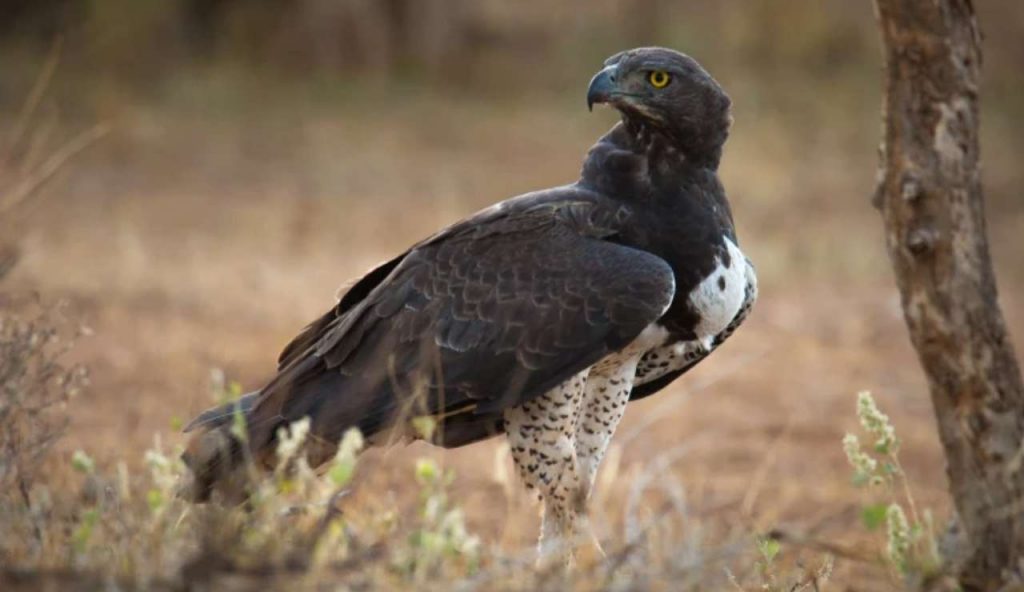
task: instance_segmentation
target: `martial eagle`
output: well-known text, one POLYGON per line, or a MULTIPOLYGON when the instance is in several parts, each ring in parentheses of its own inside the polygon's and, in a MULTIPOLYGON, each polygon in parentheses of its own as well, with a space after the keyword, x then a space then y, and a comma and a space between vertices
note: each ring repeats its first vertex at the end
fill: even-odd
POLYGON ((369 436, 408 430, 410 417, 434 417, 433 443, 454 448, 506 433, 514 462, 525 484, 538 492, 545 508, 541 544, 579 535, 597 469, 628 403, 659 391, 712 352, 746 317, 757 295, 755 271, 738 246, 730 208, 717 171, 731 122, 730 100, 717 82, 692 58, 665 48, 639 48, 613 55, 589 83, 587 104, 604 103, 618 110, 622 119, 589 150, 577 182, 505 200, 441 231, 366 274, 345 293, 335 307, 304 329, 281 353, 277 374, 267 385, 237 402, 204 412, 187 429, 200 429, 184 456, 194 475, 191 496, 203 501, 248 457, 271 465, 279 429, 308 416, 313 443, 309 453, 313 465, 329 460, 343 433, 354 426, 369 436), (245 444, 231 435, 230 426, 237 408, 244 416, 249 433, 245 444))

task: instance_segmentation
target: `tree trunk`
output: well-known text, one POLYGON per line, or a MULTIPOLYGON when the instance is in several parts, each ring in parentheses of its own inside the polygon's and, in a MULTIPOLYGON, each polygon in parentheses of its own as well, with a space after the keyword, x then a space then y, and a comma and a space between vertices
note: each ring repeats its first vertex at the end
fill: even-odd
POLYGON ((978 86, 981 63, 980 35, 971 0, 875 0, 887 68, 884 102, 885 127, 875 205, 883 212, 888 252, 893 266, 911 339, 927 376, 947 464, 947 478, 964 537, 960 556, 947 558, 965 590, 996 590, 1021 577, 1024 541, 1024 384, 997 300, 997 292, 988 249, 980 179, 978 86))

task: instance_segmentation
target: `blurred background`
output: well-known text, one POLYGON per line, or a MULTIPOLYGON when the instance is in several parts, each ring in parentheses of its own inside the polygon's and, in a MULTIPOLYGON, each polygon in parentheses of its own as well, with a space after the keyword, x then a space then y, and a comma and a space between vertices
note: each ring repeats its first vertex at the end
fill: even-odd
MULTIPOLYGON (((253 390, 271 375, 278 350, 305 324, 331 305, 339 285, 439 228, 505 197, 575 180, 585 151, 616 119, 611 111, 586 112, 585 86, 604 58, 627 47, 662 44, 689 53, 704 65, 733 97, 735 123, 721 169, 744 249, 758 266, 762 296, 750 321, 721 351, 662 394, 631 407, 615 443, 614 475, 636 476, 667 451, 688 447, 669 462, 670 472, 686 485, 696 521, 705 529, 793 527, 854 546, 868 535, 855 528, 864 493, 852 487, 839 439, 855 426, 854 393, 871 389, 903 438, 904 465, 923 503, 946 515, 943 467, 925 385, 907 340, 875 210, 871 206, 880 128, 881 56, 871 2, 840 0, 549 0, 541 3, 478 0, 0 0, 0 292, 69 301, 69 315, 94 330, 72 354, 92 369, 92 388, 71 406, 72 425, 61 449, 86 448, 103 464, 135 458, 156 434, 179 443, 178 426, 210 403, 209 377, 222 373, 253 390)), ((1024 2, 978 2, 985 51, 982 146, 989 226, 1002 301, 1018 346, 1024 348, 1024 75, 1024 2)), ((515 500, 495 511, 506 487, 496 441, 442 455, 419 445, 372 453, 364 490, 403 502, 410 459, 431 453, 458 470, 457 491, 474 529, 506 546, 527 545, 536 534, 535 510, 515 500)), ((600 527, 608 538, 619 534, 628 479, 602 480, 600 527)), ((875 577, 857 567, 837 567, 850 579, 875 577)))

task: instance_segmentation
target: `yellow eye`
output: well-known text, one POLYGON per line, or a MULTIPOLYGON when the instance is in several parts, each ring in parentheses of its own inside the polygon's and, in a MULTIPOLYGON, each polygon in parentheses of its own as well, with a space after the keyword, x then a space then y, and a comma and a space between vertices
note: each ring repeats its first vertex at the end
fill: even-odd
POLYGON ((653 71, 649 73, 648 78, 649 83, 654 87, 660 89, 667 86, 671 80, 670 74, 664 71, 653 71))

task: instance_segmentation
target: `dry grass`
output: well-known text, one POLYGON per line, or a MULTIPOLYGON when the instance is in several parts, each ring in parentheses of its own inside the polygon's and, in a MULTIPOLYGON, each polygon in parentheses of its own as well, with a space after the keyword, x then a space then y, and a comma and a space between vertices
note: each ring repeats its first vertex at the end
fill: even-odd
POLYGON ((63 436, 68 423, 67 405, 87 384, 87 370, 79 365, 66 366, 61 359, 70 349, 77 334, 69 332, 58 308, 44 309, 37 303, 26 308, 35 309, 26 316, 9 314, 10 303, 0 301, 0 423, 5 427, 0 436, 0 487, 18 494, 26 501, 32 487, 39 478, 40 465, 55 442, 63 436))
MULTIPOLYGON (((466 589, 562 589, 561 575, 532 571, 530 556, 538 528, 535 507, 514 481, 501 441, 445 452, 421 444, 364 453, 341 509, 344 527, 323 528, 324 505, 280 516, 284 508, 322 500, 336 491, 321 481, 268 496, 253 513, 189 509, 169 495, 180 422, 210 403, 209 372, 218 367, 250 389, 268 378, 281 345, 329 304, 339 284, 443 225, 506 196, 573 180, 585 149, 613 120, 608 113, 589 115, 574 103, 538 97, 513 103, 443 95, 359 97, 337 105, 273 105, 228 116, 216 110, 119 105, 111 137, 54 180, 24 220, 21 262, 4 281, 4 290, 68 299, 71 313, 95 331, 63 359, 91 367, 93 386, 70 409, 71 424, 32 494, 32 511, 4 511, 4 519, 22 520, 14 540, 29 539, 27 517, 45 516, 48 540, 42 547, 5 548, 3 562, 38 575, 4 575, 3 586, 34 589, 40 572, 57 584, 95 588, 110 577, 129 587, 179 587, 184 578, 218 588, 343 582, 350 588, 457 585, 466 589), (430 501, 462 512, 466 532, 480 539, 478 551, 430 555, 454 534, 423 510, 430 501), (456 476, 449 485, 425 479, 415 464, 425 457, 456 476), (76 471, 69 459, 80 448, 95 460, 94 470, 76 471), (162 455, 145 455, 156 434, 164 442, 162 455)), ((875 214, 870 208, 877 118, 874 99, 846 113, 846 123, 816 133, 785 117, 759 117, 736 92, 737 123, 722 169, 745 247, 759 267, 763 296, 750 322, 717 354, 667 391, 630 407, 599 480, 592 519, 612 561, 576 572, 578 589, 727 589, 731 586, 788 590, 834 563, 825 590, 884 590, 900 584, 881 558, 882 535, 862 528, 861 508, 878 500, 852 485, 840 438, 855 427, 854 393, 872 389, 902 434, 901 459, 920 506, 948 515, 941 458, 925 386, 906 338, 875 214), (774 530, 784 533, 779 555, 767 562, 756 538, 774 530)), ((1024 212, 1012 200, 1000 200, 990 214, 1003 297, 1015 335, 1024 336, 1024 278, 1015 267, 1024 212)), ((1015 163, 990 148, 994 184, 1013 178, 1015 163)))

